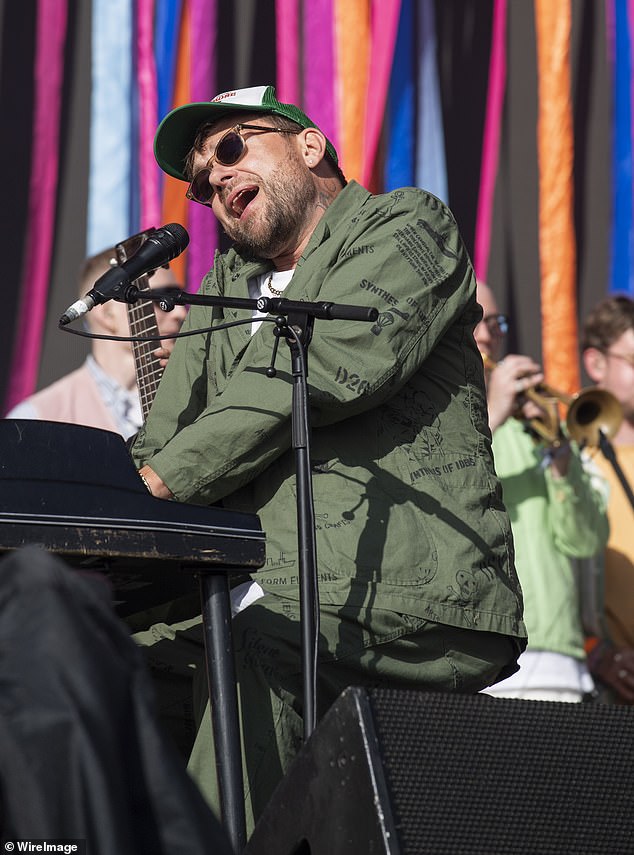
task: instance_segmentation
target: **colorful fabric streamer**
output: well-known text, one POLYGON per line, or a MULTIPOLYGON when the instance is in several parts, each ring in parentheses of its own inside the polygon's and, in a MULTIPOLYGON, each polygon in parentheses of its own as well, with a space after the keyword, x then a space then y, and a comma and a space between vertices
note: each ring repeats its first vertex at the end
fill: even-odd
POLYGON ((420 0, 418 27, 419 54, 418 59, 419 74, 418 89, 418 120, 416 132, 416 138, 418 142, 416 162, 416 185, 428 190, 445 202, 449 203, 446 166, 444 132, 437 62, 434 0, 420 0))
POLYGON ((495 186, 499 157, 500 136, 506 81, 506 32, 507 0, 494 0, 493 21, 489 70, 488 90, 483 141, 474 252, 474 266, 477 279, 482 282, 486 282, 488 278, 488 267, 491 239, 491 227, 495 186))
POLYGON ((397 33, 401 0, 375 0, 371 7, 370 30, 371 47, 370 51, 363 137, 361 181, 368 188, 377 191, 377 187, 372 185, 375 172, 375 160, 384 117, 386 100, 397 33))
POLYGON ((303 78, 304 82, 303 107, 308 116, 316 123, 337 149, 338 143, 338 133, 334 94, 335 90, 335 79, 333 27, 333 0, 314 0, 306 5, 304 14, 303 63, 304 69, 303 78))
POLYGON ((335 33, 337 64, 339 75, 338 90, 339 156, 342 169, 347 178, 361 181, 363 177, 363 135, 365 131, 365 119, 370 49, 370 11, 368 0, 335 0, 335 33))
POLYGON ((413 0, 402 0, 388 96, 387 108, 388 114, 386 151, 384 173, 384 187, 386 191, 406 186, 413 186, 415 182, 416 98, 414 35, 416 31, 414 16, 413 0))
MULTIPOLYGON (((215 0, 191 0, 191 102, 209 101, 216 95, 215 68, 215 44, 217 13, 215 0)), ((191 201, 189 213, 189 223, 190 245, 188 251, 187 283, 190 290, 197 290, 201 280, 211 267, 218 240, 218 231, 215 219, 210 209, 191 201)))
POLYGON ((67 2, 63 0, 38 0, 35 66, 34 128, 29 195, 29 215, 24 266, 24 276, 16 340, 6 404, 7 410, 35 390, 37 378, 46 310, 55 221, 59 158, 59 137, 65 44, 67 28, 67 2))
POLYGON ((299 60, 300 35, 299 18, 299 0, 276 0, 276 56, 277 78, 276 92, 280 101, 292 103, 301 103, 300 65, 299 60))
POLYGON ((579 373, 576 293, 576 249, 573 212, 573 143, 569 52, 570 46, 571 9, 569 0, 536 0, 535 7, 537 41, 539 98, 538 105, 539 223, 539 241, 541 272, 542 347, 544 372, 554 387, 570 393, 580 388, 579 373))
POLYGON ((633 170, 632 165, 632 38, 633 4, 625 0, 613 0, 610 18, 613 28, 609 33, 613 47, 613 135, 612 144, 613 152, 612 195, 613 217, 611 241, 610 291, 634 294, 634 241, 632 183, 633 170))
MULTIPOLYGON (((190 84, 190 24, 189 3, 184 3, 181 13, 176 62, 173 101, 166 110, 167 113, 172 108, 189 102, 190 84)), ((162 223, 178 222, 187 229, 189 212, 192 204, 186 199, 184 182, 163 174, 162 223)), ((185 283, 188 290, 197 290, 199 282, 188 282, 187 273, 188 249, 169 265, 180 283, 185 283)))
POLYGON ((158 120, 158 94, 157 77, 154 56, 154 0, 137 0, 136 55, 138 60, 136 64, 139 111, 139 130, 137 151, 140 195, 139 229, 145 229, 161 225, 159 221, 161 207, 159 195, 159 172, 153 156, 153 142, 158 120))
MULTIPOLYGON (((378 192, 414 183, 449 201, 434 16, 445 7, 429 0, 275 0, 276 87, 280 99, 300 104, 336 145, 344 173, 378 192)), ((179 221, 190 233, 190 249, 171 265, 194 291, 212 263, 219 227, 211 211, 184 199, 185 183, 167 177, 156 167, 152 147, 157 124, 172 107, 189 102, 209 100, 216 92, 218 0, 91 0, 91 116, 86 252, 91 255, 144 227, 179 221)), ((539 211, 543 361, 549 380, 562 389, 577 389, 576 256, 572 210, 573 197, 569 51, 572 0, 535 0, 539 89, 538 107, 539 211)), ((59 101, 68 0, 38 0, 34 144, 31 204, 23 289, 30 306, 29 324, 20 316, 10 397, 17 399, 30 391, 37 376, 38 346, 29 343, 45 305, 51 253, 48 217, 54 216, 57 157, 50 144, 60 117, 52 115, 59 101), (37 125, 47 126, 45 154, 39 144, 37 125), (50 187, 50 200, 43 201, 42 187, 50 187)), ((611 266, 609 290, 634 294, 633 100, 632 39, 634 0, 606 0, 614 75, 611 266)), ((493 24, 474 251, 476 276, 487 279, 506 75, 506 21, 513 7, 505 0, 492 0, 493 24)), ((238 48, 247 52, 253 39, 245 37, 238 48)))
POLYGON ((92 49, 92 76, 89 189, 87 235, 87 255, 93 255, 132 233, 131 210, 132 95, 133 91, 132 35, 133 29, 132 0, 93 0, 92 49))
POLYGON ((162 119, 172 107, 174 93, 178 52, 180 25, 183 4, 181 0, 156 0, 155 11, 154 43, 157 89, 157 98, 158 120, 162 119))

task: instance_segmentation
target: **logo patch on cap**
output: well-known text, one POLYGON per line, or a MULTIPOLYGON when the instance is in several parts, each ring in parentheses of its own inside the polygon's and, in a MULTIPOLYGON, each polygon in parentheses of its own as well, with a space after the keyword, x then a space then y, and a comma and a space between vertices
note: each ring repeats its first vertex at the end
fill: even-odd
POLYGON ((242 105, 260 107, 263 105, 264 95, 269 87, 265 86, 259 86, 225 92, 214 97, 210 103, 227 102, 233 102, 242 105))

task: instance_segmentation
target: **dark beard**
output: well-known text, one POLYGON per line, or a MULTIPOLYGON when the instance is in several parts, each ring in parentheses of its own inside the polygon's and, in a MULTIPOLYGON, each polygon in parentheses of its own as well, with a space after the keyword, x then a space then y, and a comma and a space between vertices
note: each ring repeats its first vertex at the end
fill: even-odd
POLYGON ((304 213, 313 209, 316 197, 316 190, 310 177, 295 161, 291 169, 289 164, 276 170, 271 177, 260 182, 260 191, 265 193, 267 198, 266 221, 244 226, 238 221, 225 226, 225 230, 240 254, 262 258, 274 258, 285 250, 294 237, 300 234, 303 222, 304 213))

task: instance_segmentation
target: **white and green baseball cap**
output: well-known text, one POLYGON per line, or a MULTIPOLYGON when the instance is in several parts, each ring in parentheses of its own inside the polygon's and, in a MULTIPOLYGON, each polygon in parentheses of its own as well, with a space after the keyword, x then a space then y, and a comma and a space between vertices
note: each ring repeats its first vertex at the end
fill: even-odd
MULTIPOLYGON (((280 102, 276 97, 274 87, 269 85, 240 89, 222 93, 214 97, 211 101, 191 103, 176 108, 166 115, 159 125, 154 140, 154 154, 159 165, 167 174, 184 181, 190 180, 184 175, 185 159, 193 145, 198 128, 205 122, 215 120, 231 112, 250 112, 283 116, 297 123, 303 128, 318 127, 301 109, 294 105, 280 102)), ((338 167, 338 155, 332 143, 326 139, 326 149, 335 166, 338 167)))

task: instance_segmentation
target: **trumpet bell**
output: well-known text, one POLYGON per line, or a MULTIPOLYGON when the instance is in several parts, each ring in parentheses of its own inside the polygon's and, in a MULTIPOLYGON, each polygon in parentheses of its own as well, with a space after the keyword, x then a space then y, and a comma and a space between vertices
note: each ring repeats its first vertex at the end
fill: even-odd
MULTIPOLYGON (((623 413, 621 405, 613 394, 598 387, 587 387, 572 395, 557 390, 547 384, 541 383, 524 391, 519 400, 515 416, 524 422, 527 429, 534 439, 551 447, 558 447, 565 438, 562 429, 560 418, 560 407, 566 407, 566 426, 568 436, 580 446, 601 447, 600 432, 609 440, 615 436, 623 420, 623 413), (543 411, 542 415, 528 420, 521 416, 521 399, 530 399, 543 411)), ((487 370, 494 370, 498 364, 487 355, 482 353, 483 364, 487 370)))
POLYGON ((606 390, 595 387, 587 387, 574 395, 567 412, 566 425, 569 436, 581 446, 600 447, 599 430, 610 440, 617 432, 623 420, 622 409, 616 397, 606 390))

